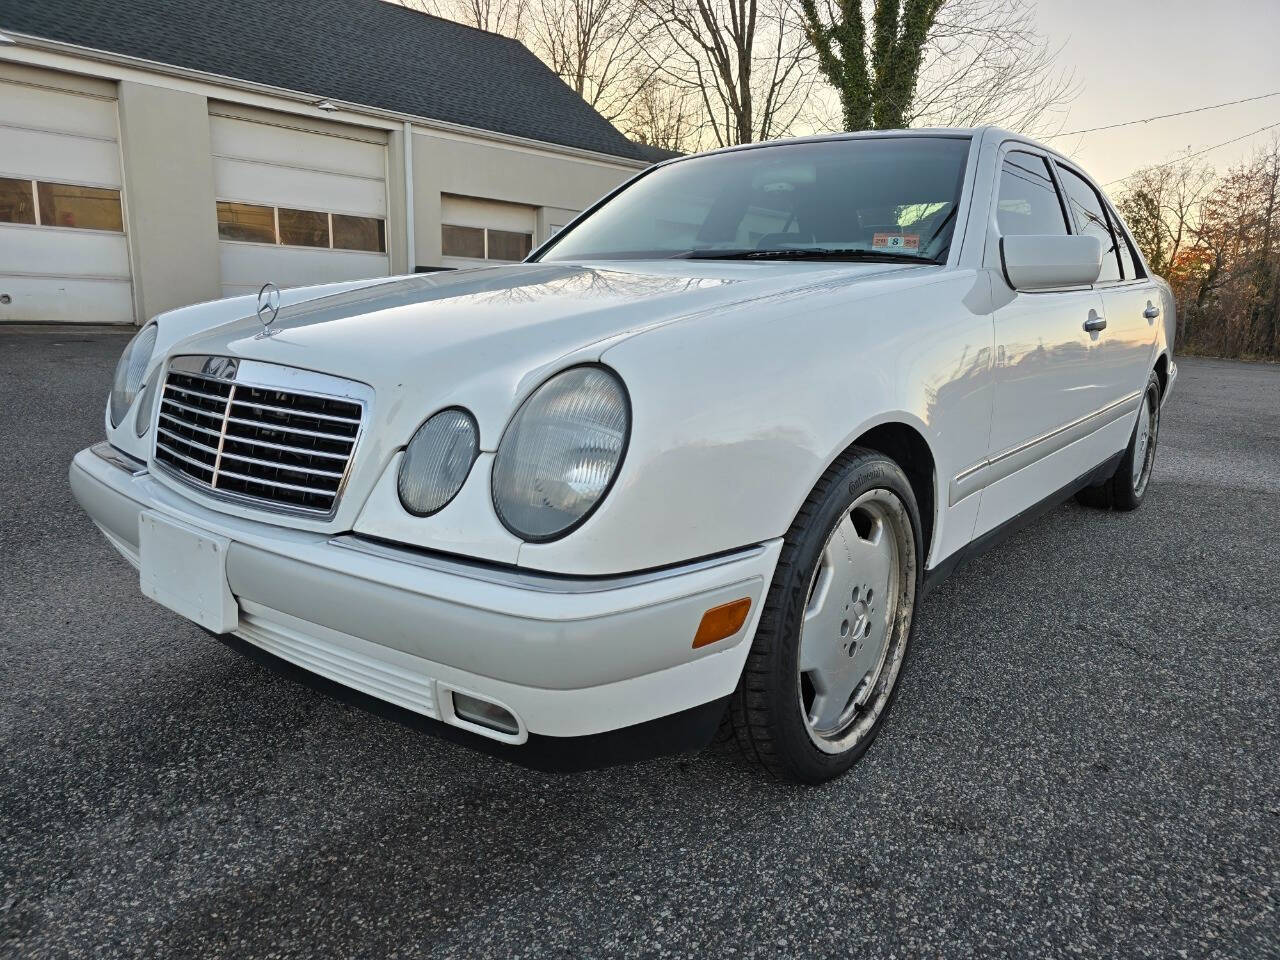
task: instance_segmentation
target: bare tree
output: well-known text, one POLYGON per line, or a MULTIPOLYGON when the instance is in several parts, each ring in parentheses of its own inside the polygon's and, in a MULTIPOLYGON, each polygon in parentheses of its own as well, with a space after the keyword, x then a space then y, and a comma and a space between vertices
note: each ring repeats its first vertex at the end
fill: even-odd
POLYGON ((1193 241, 1199 222, 1199 205, 1215 179, 1212 169, 1196 163, 1190 158, 1140 169, 1128 178, 1116 203, 1152 269, 1161 276, 1177 261, 1185 248, 1193 241))
POLYGON ((808 48, 797 12, 790 0, 639 0, 658 33, 668 41, 649 50, 656 80, 690 92, 701 102, 707 139, 717 145, 748 143, 786 135, 801 113, 813 79, 808 48))
POLYGON ((523 40, 526 31, 530 0, 396 0, 411 9, 517 39, 523 40))
POLYGON ((1117 203, 1150 267, 1172 284, 1178 306, 1178 349, 1221 355, 1280 359, 1280 144, 1279 140, 1219 176, 1190 157, 1143 169, 1128 178, 1117 203))
POLYGON ((667 150, 683 153, 697 149, 704 125, 701 100, 688 89, 672 85, 655 78, 641 85, 620 122, 621 127, 628 137, 641 143, 667 150))
POLYGON ((928 39, 916 95, 906 120, 911 125, 972 126, 993 122, 1026 134, 1043 135, 1060 130, 1066 108, 1080 91, 1072 72, 1056 66, 1061 47, 1050 47, 1036 30, 1034 6, 1026 0, 949 0, 942 7, 928 39))
POLYGON ((534 0, 527 16, 529 47, 574 90, 608 119, 616 120, 626 111, 639 91, 652 81, 654 67, 645 63, 644 43, 649 29, 642 23, 641 8, 635 0, 534 0))
POLYGON ((844 129, 889 128, 924 125, 959 126, 999 123, 1025 133, 1048 133, 1079 90, 1071 74, 1054 68, 1060 49, 1048 47, 1036 30, 1031 0, 799 0, 818 65, 840 98, 840 124, 844 129))

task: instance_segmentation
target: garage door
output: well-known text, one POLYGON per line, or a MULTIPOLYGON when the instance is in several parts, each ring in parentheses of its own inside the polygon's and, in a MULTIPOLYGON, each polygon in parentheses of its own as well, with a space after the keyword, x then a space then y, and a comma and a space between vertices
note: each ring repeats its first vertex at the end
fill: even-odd
POLYGON ((455 195, 441 195, 441 222, 442 266, 457 268, 480 265, 486 262, 515 262, 523 259, 531 252, 536 220, 536 208, 523 205, 455 195))
POLYGON ((220 246, 221 283, 224 296, 256 291, 268 280, 282 287, 388 275, 389 271, 386 238, 386 145, 383 133, 352 128, 349 136, 290 127, 285 117, 279 125, 223 114, 211 107, 211 137, 220 246))
POLYGON ((124 231, 116 102, 112 99, 0 79, 0 243, 0 320, 129 323, 134 320, 128 249, 124 231))

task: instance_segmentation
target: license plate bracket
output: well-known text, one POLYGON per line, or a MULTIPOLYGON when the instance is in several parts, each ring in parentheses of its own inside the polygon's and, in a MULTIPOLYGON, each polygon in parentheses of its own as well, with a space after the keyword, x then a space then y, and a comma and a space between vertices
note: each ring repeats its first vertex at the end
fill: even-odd
POLYGON ((226 559, 231 540, 199 529, 152 511, 143 511, 139 517, 140 586, 144 595, 215 633, 229 633, 238 626, 238 605, 229 588, 226 573, 226 559))

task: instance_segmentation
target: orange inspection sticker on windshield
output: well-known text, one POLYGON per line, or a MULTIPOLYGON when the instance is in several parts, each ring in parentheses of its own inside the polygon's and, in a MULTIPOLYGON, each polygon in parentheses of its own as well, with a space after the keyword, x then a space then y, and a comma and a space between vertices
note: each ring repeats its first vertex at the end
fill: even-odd
POLYGON ((873 237, 873 248, 877 249, 918 251, 920 239, 919 235, 913 234, 903 234, 875 233, 873 237))

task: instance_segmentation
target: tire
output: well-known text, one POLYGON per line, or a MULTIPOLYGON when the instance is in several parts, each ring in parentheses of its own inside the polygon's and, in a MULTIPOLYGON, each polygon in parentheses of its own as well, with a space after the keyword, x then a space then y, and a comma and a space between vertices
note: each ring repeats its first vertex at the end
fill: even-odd
POLYGON ((1086 488, 1077 494, 1076 500, 1085 506, 1131 512, 1140 506, 1149 487, 1154 464, 1159 433, 1161 405, 1161 389, 1157 374, 1151 372, 1143 396, 1138 419, 1125 453, 1112 476, 1100 484, 1086 488))
POLYGON ((730 720, 742 754, 781 781, 818 784, 843 774, 864 754, 882 727, 892 705, 906 657, 922 575, 922 535, 917 503, 907 478, 897 464, 879 452, 853 447, 829 468, 805 502, 788 531, 741 680, 730 702, 730 720))

